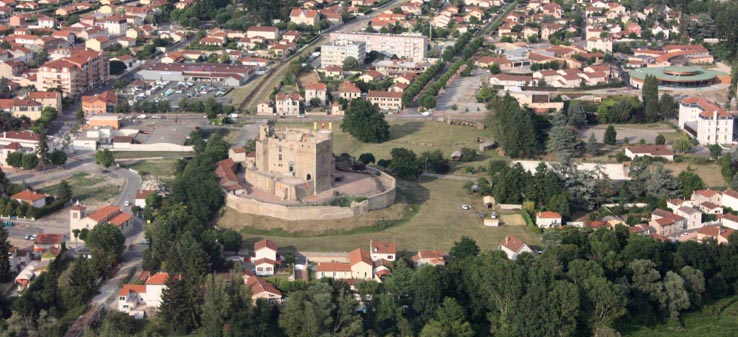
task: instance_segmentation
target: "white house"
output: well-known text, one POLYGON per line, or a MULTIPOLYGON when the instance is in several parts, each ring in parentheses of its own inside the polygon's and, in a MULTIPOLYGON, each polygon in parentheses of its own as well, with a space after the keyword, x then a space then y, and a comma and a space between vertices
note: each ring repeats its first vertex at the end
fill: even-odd
POLYGON ((638 145, 636 146, 630 146, 626 147, 625 151, 625 155, 629 158, 634 159, 638 157, 652 157, 663 158, 670 162, 674 160, 674 152, 670 146, 664 145, 638 145))
POLYGON ((150 190, 138 190, 135 197, 134 202, 134 206, 136 206, 142 209, 146 207, 146 200, 149 195, 156 191, 150 190))
POLYGON ((518 257, 518 255, 524 252, 532 253, 533 251, 530 247, 519 239, 513 236, 509 235, 504 238, 499 247, 499 249, 505 253, 509 259, 514 260, 518 257))
POLYGON ((726 111, 713 102, 701 97, 688 97, 681 101, 679 107, 679 116, 678 123, 680 128, 684 130, 701 144, 705 145, 714 144, 733 144, 734 115, 726 111))
POLYGON ((722 226, 736 230, 738 230, 738 216, 733 215, 734 214, 729 214, 724 214, 722 218, 722 226))
POLYGON ((729 189, 725 191, 724 190, 722 197, 721 206, 725 208, 729 208, 733 210, 738 210, 738 192, 734 190, 730 189, 729 189))
POLYGON ((547 211, 542 212, 538 212, 536 215, 536 225, 541 228, 549 228, 558 226, 562 225, 562 215, 556 212, 547 211))
POLYGON ((46 199, 47 195, 41 193, 37 193, 28 189, 25 190, 11 196, 11 199, 28 204, 36 208, 43 208, 46 204, 46 199))
MULTIPOLYGON (((147 271, 143 271, 137 279, 145 284, 127 284, 123 286, 119 292, 118 305, 118 311, 126 313, 138 319, 144 318, 150 312, 157 310, 161 303, 161 297, 167 281, 170 275, 165 272, 160 272, 152 275, 147 271)), ((181 275, 176 276, 181 279, 181 275)))
POLYGON ((384 260, 387 261, 395 261, 397 251, 396 247, 396 243, 392 242, 382 242, 370 240, 370 250, 371 260, 374 261, 384 260))
POLYGON ((253 262, 256 275, 261 276, 269 276, 274 275, 277 264, 277 249, 278 247, 276 243, 268 239, 264 239, 254 243, 254 255, 253 262))

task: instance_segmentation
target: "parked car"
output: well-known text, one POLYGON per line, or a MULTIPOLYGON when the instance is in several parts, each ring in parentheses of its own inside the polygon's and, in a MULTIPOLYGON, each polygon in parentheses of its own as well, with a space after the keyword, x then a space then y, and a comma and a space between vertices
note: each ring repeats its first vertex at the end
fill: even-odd
POLYGON ((461 207, 463 210, 467 210, 471 209, 471 206, 466 204, 462 204, 461 207))
POLYGON ((124 206, 129 206, 130 204, 130 203, 127 199, 124 203, 124 206))

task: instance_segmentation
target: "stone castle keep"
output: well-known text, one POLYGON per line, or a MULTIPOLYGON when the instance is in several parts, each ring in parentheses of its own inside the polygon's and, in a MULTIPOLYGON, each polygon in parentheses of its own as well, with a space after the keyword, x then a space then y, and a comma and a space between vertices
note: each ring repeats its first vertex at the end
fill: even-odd
POLYGON ((333 132, 328 130, 282 129, 275 130, 272 125, 264 125, 260 131, 259 137, 256 143, 256 152, 254 157, 248 159, 244 165, 246 181, 258 189, 272 194, 281 200, 298 201, 305 197, 317 194, 332 188, 331 182, 334 165, 333 152, 333 132))

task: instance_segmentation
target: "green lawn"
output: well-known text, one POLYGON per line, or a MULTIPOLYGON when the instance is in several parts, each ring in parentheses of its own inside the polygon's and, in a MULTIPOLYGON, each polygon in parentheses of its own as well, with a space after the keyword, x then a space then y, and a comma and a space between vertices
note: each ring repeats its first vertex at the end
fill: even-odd
POLYGON ((147 158, 156 157, 175 158, 179 158, 185 156, 190 156, 194 154, 190 152, 177 152, 155 151, 150 152, 144 151, 117 151, 113 152, 115 159, 126 159, 147 158))
POLYGON ((164 159, 160 160, 154 160, 138 161, 128 162, 121 164, 121 167, 135 170, 142 176, 152 175, 158 177, 169 177, 173 176, 175 171, 176 159, 164 159))
MULTIPOLYGON (((76 200, 84 201, 89 200, 106 201, 111 199, 118 195, 120 186, 109 182, 109 179, 103 176, 97 175, 91 175, 87 173, 80 172, 67 179, 66 180, 72 188, 73 198, 76 200)), ((53 195, 57 195, 59 189, 60 183, 59 183, 39 189, 40 192, 53 195)))
MULTIPOLYGON (((444 155, 449 156, 453 151, 466 147, 477 149, 476 137, 490 137, 489 130, 479 130, 474 128, 462 126, 451 126, 444 123, 434 122, 415 121, 400 123, 390 123, 390 140, 380 144, 361 142, 340 130, 340 122, 333 122, 334 140, 334 154, 348 153, 358 157, 361 153, 372 152, 377 159, 389 159, 392 148, 403 147, 413 150, 416 154, 437 149, 441 151, 444 155)), ((312 128, 312 123, 278 123, 277 126, 312 128)))
MULTIPOLYGON (((366 224, 367 228, 357 229, 356 224, 366 217, 373 217, 387 221, 396 220, 415 213, 407 210, 408 206, 402 202, 386 210, 371 212, 366 216, 338 221, 318 221, 314 222, 296 221, 281 221, 270 218, 241 214, 229 210, 217 221, 220 227, 242 230, 248 244, 264 237, 275 240, 281 247, 291 246, 302 250, 325 251, 347 251, 367 245, 370 239, 396 241, 400 250, 413 251, 424 249, 438 249, 447 250, 464 235, 474 238, 483 250, 496 249, 505 236, 511 234, 530 244, 540 244, 540 237, 531 232, 526 226, 514 225, 492 228, 483 227, 482 221, 474 210, 461 210, 461 204, 471 204, 482 212, 481 197, 469 197, 462 189, 463 181, 438 179, 424 180, 420 184, 404 182, 400 183, 401 193, 408 196, 402 199, 416 199, 419 203, 419 210, 409 220, 392 223, 387 229, 377 230, 371 222, 366 224), (322 234, 315 231, 319 228, 325 229, 330 234, 322 234), (279 230, 266 230, 270 226, 277 226, 279 230)), ((516 216, 505 217, 512 223, 519 222, 516 216)))
POLYGON ((683 325, 676 323, 670 323, 654 326, 626 326, 620 329, 624 337, 702 337, 706 336, 711 337, 733 337, 738 335, 738 296, 721 300, 713 304, 706 306, 699 311, 682 315, 682 321, 683 325))

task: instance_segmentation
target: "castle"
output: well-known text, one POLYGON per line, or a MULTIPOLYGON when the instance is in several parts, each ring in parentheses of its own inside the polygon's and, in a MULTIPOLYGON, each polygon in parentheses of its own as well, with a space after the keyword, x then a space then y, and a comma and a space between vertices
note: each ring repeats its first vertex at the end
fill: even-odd
POLYGON ((274 129, 272 125, 268 124, 261 128, 259 138, 256 143, 255 156, 246 158, 244 165, 246 181, 257 189, 267 192, 282 200, 293 201, 298 201, 305 197, 317 194, 332 188, 332 175, 334 166, 333 149, 333 132, 329 130, 281 129, 274 129))

